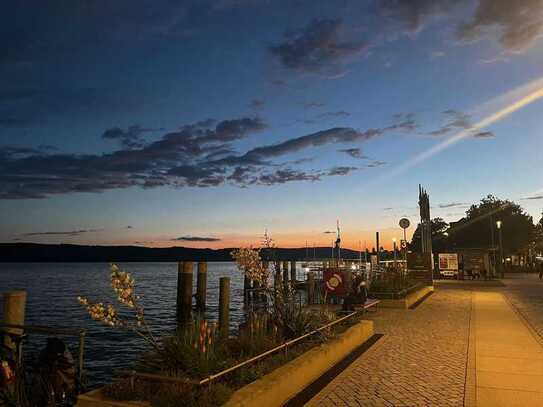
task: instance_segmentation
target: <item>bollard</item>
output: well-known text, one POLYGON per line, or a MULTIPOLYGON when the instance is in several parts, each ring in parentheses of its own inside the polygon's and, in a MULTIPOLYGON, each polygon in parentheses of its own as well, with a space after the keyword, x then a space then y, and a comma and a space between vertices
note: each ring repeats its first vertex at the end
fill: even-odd
POLYGON ((307 299, 308 305, 314 304, 315 300, 315 273, 313 272, 308 272, 307 275, 307 299))
MULTIPOLYGON (((4 305, 3 306, 4 312, 3 321, 5 324, 20 325, 24 325, 25 319, 25 310, 27 294, 26 291, 14 291, 10 292, 6 292, 3 296, 4 305)), ((18 352, 17 345, 10 337, 10 335, 4 335, 4 345, 8 348, 15 352, 18 352)), ((14 335, 22 335, 23 331, 21 329, 9 328, 5 330, 14 335)))
POLYGON ((192 300, 192 290, 193 268, 193 262, 189 261, 178 263, 178 275, 177 298, 177 321, 180 323, 185 324, 189 322, 191 318, 192 300))
POLYGON ((295 284, 297 280, 296 267, 296 262, 297 261, 293 260, 289 263, 291 263, 291 267, 290 271, 291 275, 291 280, 292 284, 295 284))
POLYGON ((205 311, 206 305, 207 276, 207 262, 198 262, 197 271, 197 287, 196 304, 199 311, 205 311))
POLYGON ((221 277, 220 280, 219 303, 219 328, 220 332, 223 337, 228 337, 229 322, 230 290, 230 277, 221 277))

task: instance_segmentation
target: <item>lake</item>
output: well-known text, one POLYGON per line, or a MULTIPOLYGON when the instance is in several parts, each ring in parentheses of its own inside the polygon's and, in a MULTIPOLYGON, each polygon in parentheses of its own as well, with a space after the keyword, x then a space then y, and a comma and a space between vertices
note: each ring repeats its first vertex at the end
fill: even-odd
MULTIPOLYGON (((89 386, 94 387, 110 380, 113 370, 130 367, 136 358, 145 348, 142 340, 132 333, 115 330, 90 319, 85 309, 76 302, 79 295, 88 297, 90 301, 117 304, 114 293, 110 287, 109 264, 105 263, 0 263, 0 293, 13 290, 24 290, 28 292, 25 324, 30 325, 44 325, 60 328, 84 328, 87 332, 85 356, 85 367, 89 386)), ((135 279, 137 293, 142 296, 141 302, 145 309, 147 320, 156 334, 160 336, 171 332, 175 328, 176 307, 177 263, 117 263, 121 270, 130 272, 135 279)), ((231 277, 231 329, 235 329, 243 316, 243 276, 232 262, 218 263, 208 263, 206 319, 218 320, 218 308, 219 278, 225 276, 231 277)), ((45 343, 46 337, 32 334, 25 343, 26 357, 34 358, 45 343)), ((77 356, 76 339, 68 341, 75 359, 77 356)), ((193 279, 195 292, 196 270, 193 279)), ((2 315, 2 304, 0 300, 0 315, 2 315)))

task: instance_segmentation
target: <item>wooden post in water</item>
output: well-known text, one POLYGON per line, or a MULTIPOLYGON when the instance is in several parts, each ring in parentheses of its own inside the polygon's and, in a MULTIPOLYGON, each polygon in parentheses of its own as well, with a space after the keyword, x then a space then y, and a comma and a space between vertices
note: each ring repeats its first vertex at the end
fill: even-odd
POLYGON ((311 271, 307 273, 307 299, 308 305, 313 304, 315 301, 315 273, 311 271))
POLYGON ((202 312, 205 311, 206 305, 207 278, 207 262, 203 261, 198 262, 197 269, 197 292, 196 301, 197 309, 202 312))
MULTIPOLYGON (((25 310, 27 294, 26 291, 13 291, 4 293, 3 298, 3 321, 5 324, 24 325, 25 321, 25 310)), ((15 352, 17 351, 17 347, 16 343, 12 341, 8 335, 4 335, 4 345, 8 348, 15 352)), ((22 335, 23 331, 19 329, 11 328, 7 328, 7 332, 17 335, 22 335)))
POLYGON ((289 263, 291 263, 291 267, 290 271, 291 275, 291 280, 292 284, 295 284, 297 280, 296 269, 296 262, 297 261, 293 260, 289 263))
POLYGON ((189 322, 191 318, 192 300, 192 290, 193 268, 193 262, 188 261, 178 263, 178 275, 177 298, 177 319, 178 323, 185 324, 189 322))
POLYGON ((229 321, 230 292, 230 277, 221 277, 220 280, 219 303, 219 328, 220 332, 223 337, 228 337, 229 321))

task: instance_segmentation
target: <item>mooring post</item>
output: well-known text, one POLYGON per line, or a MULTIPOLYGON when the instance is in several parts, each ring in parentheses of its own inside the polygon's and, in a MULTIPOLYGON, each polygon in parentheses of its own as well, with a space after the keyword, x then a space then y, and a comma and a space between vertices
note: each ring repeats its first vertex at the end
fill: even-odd
MULTIPOLYGON (((25 310, 27 294, 26 291, 13 291, 4 293, 3 298, 3 306, 4 312, 3 321, 5 324, 20 325, 24 325, 25 319, 25 310)), ((15 353, 21 350, 17 348, 17 343, 12 340, 9 335, 4 335, 4 345, 15 353)), ((13 335, 22 335, 23 333, 22 329, 11 328, 7 328, 6 331, 13 335)))
POLYGON ((291 275, 291 283, 294 284, 295 284, 297 280, 296 267, 296 262, 297 261, 293 260, 291 262, 291 267, 290 271, 291 275))
POLYGON ((315 301, 315 273, 311 271, 307 273, 307 299, 308 305, 313 304, 315 301))
POLYGON ((191 318, 192 300, 192 292, 193 270, 193 262, 188 261, 178 263, 178 276, 177 299, 177 321, 182 324, 185 324, 189 322, 191 318))
POLYGON ((197 294, 196 299, 197 307, 199 311, 205 311, 206 305, 207 278, 207 262, 203 261, 198 262, 197 269, 197 294))
POLYGON ((220 332, 223 337, 228 337, 229 321, 230 292, 230 277, 221 277, 220 280, 219 303, 219 328, 220 332))

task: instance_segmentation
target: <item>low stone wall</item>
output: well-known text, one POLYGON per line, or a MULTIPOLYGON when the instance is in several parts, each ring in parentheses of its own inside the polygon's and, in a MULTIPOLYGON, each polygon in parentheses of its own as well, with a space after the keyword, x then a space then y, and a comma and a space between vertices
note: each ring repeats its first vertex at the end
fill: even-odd
POLYGON ((281 406, 297 394, 374 335, 373 321, 362 321, 348 329, 338 337, 312 349, 295 359, 254 382, 247 385, 235 392, 232 397, 225 405, 229 407, 238 406, 253 406, 268 407, 281 406))
POLYGON ((434 286, 423 286, 418 289, 408 294, 405 298, 401 299, 381 299, 377 307, 386 308, 401 308, 405 309, 408 308, 415 303, 425 296, 434 291, 434 286))
POLYGON ((86 393, 79 396, 77 402, 76 407, 150 407, 150 403, 146 402, 138 401, 118 401, 108 400, 104 398, 101 389, 97 389, 86 393))

